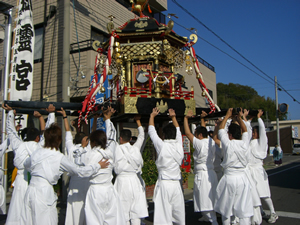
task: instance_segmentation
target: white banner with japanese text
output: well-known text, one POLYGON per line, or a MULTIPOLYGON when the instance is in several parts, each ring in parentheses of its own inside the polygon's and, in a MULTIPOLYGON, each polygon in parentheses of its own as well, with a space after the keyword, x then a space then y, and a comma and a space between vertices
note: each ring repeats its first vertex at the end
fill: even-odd
POLYGON ((16 26, 14 30, 15 37, 14 41, 14 45, 12 47, 13 52, 12 65, 12 70, 10 75, 11 79, 10 92, 10 100, 17 100, 30 101, 32 94, 32 85, 34 57, 34 40, 35 38, 34 33, 34 29, 32 15, 32 11, 31 0, 19 0, 18 13, 16 20, 16 26))

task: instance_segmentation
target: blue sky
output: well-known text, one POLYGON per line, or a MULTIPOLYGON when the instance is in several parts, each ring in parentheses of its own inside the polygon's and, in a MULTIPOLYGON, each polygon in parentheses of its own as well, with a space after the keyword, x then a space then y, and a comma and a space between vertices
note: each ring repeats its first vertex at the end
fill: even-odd
MULTIPOLYGON (((175 0, 181 5, 224 40, 239 52, 261 70, 273 79, 277 76, 278 83, 282 85, 292 96, 300 102, 300 0, 175 0)), ((198 41, 194 46, 197 54, 209 63, 215 67, 217 82, 228 83, 236 83, 250 86, 256 90, 259 95, 275 99, 275 91, 274 82, 268 82, 223 53, 199 38, 198 41)), ((224 51, 264 77, 265 76, 242 58, 204 27, 175 4, 172 0, 168 0, 168 11, 163 14, 174 13, 180 18, 173 18, 174 21, 188 28, 196 28, 199 36, 224 51)), ((300 104, 296 102, 283 91, 278 91, 278 103, 289 103, 289 110, 288 119, 300 119, 300 104)), ((173 30, 180 35, 189 37, 190 32, 175 24, 173 30)))

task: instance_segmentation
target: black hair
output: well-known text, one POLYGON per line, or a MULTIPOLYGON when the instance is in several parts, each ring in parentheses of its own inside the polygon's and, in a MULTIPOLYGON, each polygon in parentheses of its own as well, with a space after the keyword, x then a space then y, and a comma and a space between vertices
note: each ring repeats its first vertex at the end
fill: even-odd
POLYGON ((201 126, 197 126, 199 127, 196 127, 195 132, 195 136, 199 136, 197 135, 202 134, 203 139, 204 138, 207 138, 208 134, 206 127, 201 126))
POLYGON ((176 139, 176 128, 173 123, 170 123, 164 127, 163 130, 164 135, 164 139, 176 139))
POLYGON ((95 130, 97 131, 93 131, 90 135, 90 141, 91 145, 98 146, 99 146, 103 149, 107 148, 106 147, 107 140, 106 133, 104 131, 100 130, 95 130))
POLYGON ((27 128, 26 131, 26 137, 23 138, 25 138, 24 141, 33 141, 38 137, 40 136, 40 132, 37 128, 31 127, 32 128, 27 128))
POLYGON ((135 144, 136 140, 137 142, 137 137, 136 136, 132 136, 130 142, 131 145, 135 144))
POLYGON ((73 139, 74 144, 81 144, 82 140, 85 136, 88 136, 86 134, 82 132, 77 132, 79 133, 76 133, 74 140, 73 139))
POLYGON ((27 130, 28 128, 27 127, 21 130, 21 136, 22 140, 26 140, 25 139, 27 135, 27 130))
POLYGON ((211 138, 213 135, 213 131, 208 131, 208 134, 211 138))
POLYGON ((240 126, 234 123, 231 123, 228 129, 228 133, 230 133, 234 139, 239 140, 241 139, 241 130, 240 126))
POLYGON ((60 127, 55 123, 54 123, 50 125, 50 127, 45 130, 44 135, 45 139, 45 143, 44 147, 58 150, 60 145, 62 141, 62 131, 60 127))
POLYGON ((254 131, 255 130, 259 136, 259 126, 255 126, 251 129, 254 131))
POLYGON ((120 138, 121 136, 124 142, 129 142, 131 138, 132 134, 130 130, 128 129, 122 129, 120 132, 120 138))

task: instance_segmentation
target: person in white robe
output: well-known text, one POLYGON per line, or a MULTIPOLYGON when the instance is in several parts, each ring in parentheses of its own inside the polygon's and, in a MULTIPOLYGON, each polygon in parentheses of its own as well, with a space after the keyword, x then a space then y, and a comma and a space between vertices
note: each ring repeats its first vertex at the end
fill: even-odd
MULTIPOLYGON (((82 225, 86 224, 85 220, 85 216, 84 205, 87 191, 89 187, 89 178, 85 178, 76 176, 70 176, 69 187, 67 201, 67 206, 65 220, 65 225, 82 225)), ((86 153, 87 151, 88 140, 88 136, 81 132, 80 132, 75 135, 74 144, 73 139, 68 119, 65 110, 61 107, 61 111, 57 111, 62 114, 65 128, 66 132, 65 141, 65 145, 66 149, 65 154, 72 162, 80 166, 83 166, 82 160, 82 155, 86 153)))
POLYGON ((250 159, 251 155, 250 148, 250 143, 252 136, 252 129, 250 124, 247 120, 246 118, 249 112, 245 108, 244 110, 243 117, 243 121, 246 126, 248 135, 249 146, 248 163, 245 169, 245 171, 251 186, 251 191, 253 206, 253 215, 251 218, 251 224, 254 225, 258 225, 262 223, 262 217, 260 207, 261 209, 261 203, 259 195, 257 191, 256 186, 254 179, 251 174, 250 167, 250 159))
POLYGON ((206 219, 214 225, 218 225, 216 214, 214 210, 214 204, 217 184, 218 184, 217 176, 214 170, 214 166, 213 164, 215 152, 215 147, 213 139, 208 136, 208 134, 203 117, 205 114, 205 112, 202 113, 201 120, 201 126, 198 126, 195 130, 195 136, 191 133, 188 122, 188 118, 192 118, 193 114, 192 110, 189 110, 187 114, 184 118, 184 128, 185 134, 192 144, 195 150, 193 154, 194 160, 194 172, 195 176, 194 181, 193 197, 194 203, 194 211, 199 212, 203 215, 204 219, 206 219))
MULTIPOLYGON (((264 115, 262 110, 258 110, 257 119, 258 117, 258 125, 252 128, 250 124, 253 118, 252 116, 246 123, 248 131, 251 134, 249 135, 252 139, 249 146, 250 150, 249 159, 249 166, 250 172, 255 183, 255 186, 260 198, 268 205, 271 214, 268 221, 270 223, 275 223, 278 218, 278 216, 275 211, 273 203, 271 198, 271 194, 268 180, 268 176, 263 166, 263 160, 267 157, 268 147, 268 141, 267 137, 264 123, 260 116, 264 115)), ((249 111, 244 111, 245 116, 244 117, 244 121, 246 116, 248 115, 249 111)))
POLYGON ((63 172, 67 172, 73 175, 77 174, 79 176, 84 177, 88 177, 96 173, 101 169, 106 168, 108 164, 107 160, 100 160, 92 165, 81 167, 75 164, 58 150, 62 140, 62 132, 60 127, 56 124, 53 124, 44 132, 45 142, 44 146, 37 149, 24 161, 24 166, 31 174, 31 179, 25 195, 23 208, 21 214, 21 225, 53 225, 58 223, 58 216, 56 206, 57 200, 57 196, 53 189, 53 185, 56 184, 63 172))
MULTIPOLYGON (((14 116, 14 112, 10 106, 6 105, 7 106, 2 106, 4 109, 9 110, 7 117, 6 124, 6 128, 7 134, 11 144, 12 149, 14 153, 14 166, 18 169, 16 177, 14 183, 14 187, 6 221, 6 225, 19 225, 21 217, 21 212, 23 205, 25 195, 28 185, 28 171, 25 169, 23 164, 28 157, 38 148, 43 145, 44 141, 43 135, 40 136, 41 132, 35 128, 28 128, 27 131, 26 137, 24 141, 19 137, 17 132, 15 128, 14 116)), ((39 119, 41 131, 42 131, 52 123, 54 122, 54 112, 55 108, 51 103, 46 110, 49 112, 47 123, 46 126, 44 119, 41 114, 36 111, 34 112, 34 116, 39 119)))
POLYGON ((114 185, 120 197, 126 220, 128 225, 141 225, 141 218, 148 217, 148 207, 146 197, 145 189, 142 184, 144 183, 141 176, 141 171, 143 164, 143 159, 140 151, 144 141, 144 130, 141 124, 140 120, 140 116, 136 115, 134 118, 137 124, 139 133, 136 141, 132 146, 130 143, 132 135, 130 130, 124 129, 120 131, 120 139, 119 137, 120 144, 118 149, 119 151, 115 153, 115 165, 114 170, 117 175, 114 185))
POLYGON ((116 110, 108 106, 108 109, 103 112, 105 120, 106 130, 106 134, 104 131, 100 130, 93 131, 90 135, 90 141, 91 149, 85 154, 84 165, 90 165, 99 160, 106 159, 110 162, 108 168, 99 171, 90 178, 90 185, 87 193, 85 205, 86 225, 102 225, 106 224, 111 225, 125 225, 126 221, 125 216, 119 196, 115 188, 112 183, 112 174, 115 152, 119 152, 118 146, 115 140, 116 138, 116 134, 114 128, 112 128, 110 118, 116 110))
POLYGON ((223 175, 223 168, 221 165, 221 164, 223 160, 223 151, 221 147, 221 143, 218 139, 217 137, 218 133, 218 129, 219 129, 218 125, 220 122, 220 120, 216 120, 215 124, 215 128, 213 132, 212 136, 211 136, 214 141, 213 143, 215 144, 215 156, 213 164, 214 164, 214 170, 216 173, 218 181, 219 182, 223 175))
POLYGON ((2 158, 5 153, 9 152, 9 148, 8 150, 9 144, 9 140, 8 138, 3 141, 3 142, 0 146, 0 214, 6 214, 6 199, 5 195, 6 195, 3 185, 4 185, 4 168, 3 170, 1 163, 2 165, 2 158))
POLYGON ((150 115, 149 122, 148 133, 153 143, 157 153, 156 165, 158 170, 158 179, 155 186, 153 198, 154 204, 154 224, 159 225, 173 224, 185 225, 185 208, 183 192, 180 182, 181 178, 181 172, 180 168, 184 156, 181 132, 177 121, 175 112, 173 109, 169 109, 169 115, 174 123, 170 123, 163 128, 164 140, 161 139, 158 135, 155 128, 154 118, 158 115, 160 111, 158 108, 154 108, 150 115))
POLYGON ((218 184, 216 194, 216 200, 214 209, 222 215, 222 219, 223 225, 229 225, 230 223, 231 216, 235 216, 239 218, 240 225, 249 225, 251 222, 250 218, 253 216, 253 206, 250 183, 245 172, 245 169, 248 163, 248 149, 249 145, 247 129, 241 117, 243 113, 240 111, 236 117, 238 124, 231 123, 228 129, 228 134, 225 129, 224 129, 227 121, 232 115, 233 108, 229 108, 224 119, 220 124, 218 135, 221 142, 224 153, 224 158, 222 164, 224 170, 224 174, 218 184))

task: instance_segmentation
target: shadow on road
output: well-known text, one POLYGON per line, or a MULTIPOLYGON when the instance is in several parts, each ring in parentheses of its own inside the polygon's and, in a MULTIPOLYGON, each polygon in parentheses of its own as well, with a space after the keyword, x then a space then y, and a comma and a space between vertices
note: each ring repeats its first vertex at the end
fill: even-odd
POLYGON ((269 178, 269 185, 271 186, 275 186, 283 188, 298 189, 299 189, 300 185, 300 178, 299 180, 300 172, 300 162, 294 162, 287 165, 276 167, 278 168, 271 169, 267 171, 269 178), (275 177, 275 176, 272 175, 276 175, 276 180, 275 177))

